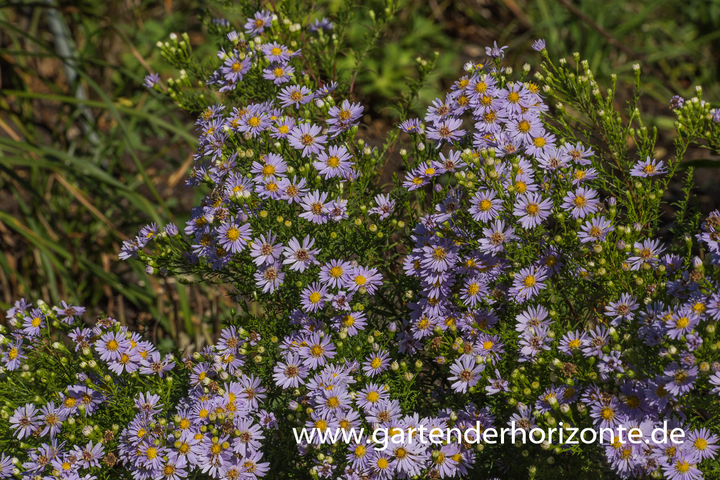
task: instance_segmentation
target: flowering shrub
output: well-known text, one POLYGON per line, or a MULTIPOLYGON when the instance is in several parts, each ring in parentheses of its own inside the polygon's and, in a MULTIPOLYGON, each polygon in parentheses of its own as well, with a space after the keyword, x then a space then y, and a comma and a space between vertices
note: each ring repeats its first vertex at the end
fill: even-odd
MULTIPOLYGON (((338 26, 325 19, 303 26, 263 10, 249 17, 241 34, 220 20, 210 27, 223 35, 217 68, 201 81, 224 95, 197 94, 188 75, 204 76, 186 41, 175 38, 161 47, 168 60, 184 70, 179 80, 166 82, 170 98, 199 113, 200 143, 188 185, 209 191, 184 227, 148 225, 123 246, 120 258, 145 261, 149 272, 231 285, 237 304, 215 344, 181 358, 161 354, 154 345, 109 317, 86 325, 80 307, 19 301, 8 313, 10 334, 4 338, 0 478, 245 478, 558 478, 583 473, 595 478, 718 478, 720 366, 716 325, 720 317, 718 282, 720 211, 703 220, 691 204, 692 172, 688 172, 684 198, 675 207, 671 236, 658 238, 663 197, 690 143, 720 146, 719 114, 700 98, 672 100, 678 132, 674 159, 653 159, 657 132, 642 125, 635 91, 626 120, 613 109, 614 86, 602 93, 584 62, 551 61, 541 40, 532 45, 545 59, 532 81, 526 64, 518 75, 502 64, 505 47, 488 47, 486 63, 465 65, 466 74, 428 108, 423 120, 408 117, 411 102, 432 68, 432 62, 418 61, 419 76, 397 108, 402 122, 380 148, 371 148, 357 135, 365 107, 349 100, 354 76, 333 71, 334 43, 351 17, 341 11, 338 26), (405 174, 389 188, 379 181, 401 142, 405 174), (323 439, 322 435, 354 430, 359 436, 323 439), (447 431, 440 441, 423 441, 423 434, 447 431), (657 427, 678 435, 656 436, 657 427)), ((163 91, 158 76, 149 76, 147 86, 163 91)))

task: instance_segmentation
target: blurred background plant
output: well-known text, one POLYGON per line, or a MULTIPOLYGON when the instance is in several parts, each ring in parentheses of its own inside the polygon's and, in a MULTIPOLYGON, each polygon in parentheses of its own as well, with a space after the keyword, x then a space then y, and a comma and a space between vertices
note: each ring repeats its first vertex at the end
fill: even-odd
MULTIPOLYGON (((181 284, 144 275, 135 262, 118 262, 119 245, 141 225, 153 221, 183 225, 190 207, 198 202, 184 184, 196 144, 195 119, 142 85, 145 74, 156 71, 163 78, 176 75, 154 46, 174 32, 188 32, 194 51, 215 55, 201 19, 224 15, 237 28, 246 22, 238 9, 195 0, 86 0, 77 2, 44 0, 0 3, 0 276, 0 310, 19 297, 43 298, 56 304, 62 298, 101 310, 127 324, 149 329, 152 338, 168 349, 193 343, 196 348, 210 340, 222 314, 234 304, 218 287, 181 284)), ((647 124, 661 129, 655 156, 661 160, 671 148, 674 117, 667 106, 671 95, 694 96, 695 85, 704 85, 704 99, 720 99, 717 82, 720 65, 720 0, 535 0, 487 0, 427 1, 404 0, 398 13, 364 57, 351 97, 367 107, 362 134, 370 143, 395 125, 395 113, 388 107, 406 88, 407 78, 415 75, 416 60, 440 52, 434 72, 413 106, 413 113, 421 117, 428 103, 454 80, 465 62, 483 60, 488 44, 509 45, 508 55, 515 66, 540 62, 529 46, 535 38, 545 38, 551 55, 570 57, 574 51, 589 62, 599 85, 610 85, 610 73, 618 73, 618 107, 631 96, 634 62, 642 65, 645 96, 641 105, 647 124)), ((361 53, 373 23, 373 12, 385 8, 382 1, 319 0, 312 18, 332 17, 350 2, 356 4, 348 41, 361 53)), ((716 153, 698 149, 685 157, 696 168, 697 198, 705 214, 718 206, 716 153)), ((352 68, 356 57, 346 52, 339 60, 338 68, 352 68)), ((681 183, 672 190, 680 196, 681 183)))

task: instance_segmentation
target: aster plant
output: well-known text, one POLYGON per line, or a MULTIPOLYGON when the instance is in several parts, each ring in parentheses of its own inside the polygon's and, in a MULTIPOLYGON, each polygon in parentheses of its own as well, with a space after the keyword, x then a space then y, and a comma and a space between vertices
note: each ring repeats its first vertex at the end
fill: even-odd
MULTIPOLYGON (((434 62, 420 59, 408 92, 397 105, 398 125, 378 148, 369 148, 358 132, 365 107, 352 101, 356 71, 338 72, 333 61, 352 13, 343 8, 337 18, 297 24, 297 11, 281 9, 248 12, 246 21, 210 21, 209 30, 220 35, 219 59, 211 67, 194 59, 185 35, 160 46, 166 58, 183 71, 179 80, 148 77, 147 84, 198 115, 199 145, 187 184, 207 193, 183 227, 150 225, 123 246, 120 259, 145 262, 149 273, 228 285, 236 304, 214 344, 196 352, 161 354, 151 342, 109 317, 86 323, 81 307, 19 301, 6 313, 10 328, 3 333, 0 438, 0 478, 254 479, 259 478, 539 478, 719 478, 720 366, 716 328, 720 315, 720 211, 702 220, 692 203, 692 170, 688 171, 669 236, 659 237, 661 213, 668 189, 690 144, 716 149, 720 146, 720 117, 701 96, 671 101, 677 119, 674 157, 663 160, 653 158, 658 132, 645 126, 638 110, 640 71, 626 117, 612 107, 616 86, 602 90, 580 57, 553 62, 540 39, 532 45, 542 58, 534 78, 529 64, 515 72, 503 62, 506 47, 487 47, 487 61, 465 65, 465 72, 422 118, 410 118, 411 104, 434 62), (569 437, 575 428, 601 437, 583 444, 569 437), (402 163, 391 185, 381 185, 382 171, 402 163), (658 427, 684 435, 658 437, 658 427)), ((398 6, 392 2, 375 22, 369 41, 375 41, 398 6)))

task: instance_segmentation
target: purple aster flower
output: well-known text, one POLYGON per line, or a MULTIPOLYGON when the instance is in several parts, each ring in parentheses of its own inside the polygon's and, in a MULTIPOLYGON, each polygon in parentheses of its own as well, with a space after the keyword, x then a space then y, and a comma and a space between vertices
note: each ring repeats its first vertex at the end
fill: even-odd
POLYGON ((588 169, 582 168, 575 168, 571 174, 573 187, 589 181, 594 180, 598 177, 597 169, 593 168, 588 169))
POLYGON ((692 453, 683 451, 681 451, 679 455, 668 463, 662 464, 663 473, 665 478, 669 480, 697 480, 703 478, 703 473, 696 466, 692 453))
POLYGON ((172 454, 164 458, 157 470, 159 472, 157 478, 163 480, 180 480, 187 477, 187 472, 186 467, 188 466, 188 462, 185 456, 172 454))
POLYGON ((45 327, 45 315, 40 311, 42 310, 36 308, 30 311, 28 316, 24 317, 22 325, 22 332, 26 335, 30 337, 35 337, 39 335, 41 329, 45 327))
POLYGON ((276 85, 281 85, 288 82, 292 80, 292 77, 295 71, 293 67, 290 65, 279 63, 269 65, 271 66, 263 70, 263 77, 267 80, 271 80, 276 85))
POLYGON ((579 187, 573 192, 568 192, 564 198, 564 202, 562 208, 570 211, 570 215, 574 218, 582 218, 595 212, 599 202, 596 191, 585 187, 579 187))
POLYGON ((450 173, 454 173, 460 168, 465 167, 465 162, 461 158, 461 154, 458 150, 453 150, 449 152, 447 158, 441 151, 439 160, 435 162, 436 167, 439 174, 450 173))
POLYGON ((575 146, 567 142, 561 147, 560 152, 561 157, 566 161, 571 161, 580 165, 588 165, 592 162, 588 159, 594 155, 594 151, 578 142, 575 146))
POLYGON ((590 413, 590 415, 594 420, 596 427, 603 429, 613 429, 619 424, 625 423, 627 420, 626 416, 619 410, 619 406, 617 398, 612 398, 609 402, 597 403, 592 406, 590 413))
POLYGON ((333 24, 328 18, 324 17, 321 19, 317 19, 312 23, 308 27, 309 31, 313 32, 317 32, 322 30, 326 30, 328 31, 333 29, 333 24))
POLYGON ((667 173, 667 171, 664 166, 664 161, 658 161, 649 157, 645 161, 637 163, 630 171, 630 175, 636 177, 651 177, 667 173))
POLYGON ((586 346, 588 341, 587 336, 584 332, 570 331, 563 336, 560 341, 559 350, 566 355, 571 356, 576 352, 580 351, 580 349, 586 346))
POLYGON ((327 151, 322 151, 317 157, 317 161, 312 164, 324 179, 328 179, 338 177, 345 177, 350 171, 353 165, 350 154, 345 146, 330 146, 327 151))
POLYGON ((281 264, 275 263, 276 264, 269 265, 255 273, 254 276, 258 287, 261 288, 263 293, 273 293, 283 281, 284 277, 284 272, 281 271, 281 264))
POLYGON ((281 176, 286 173, 287 166, 283 158, 279 154, 270 153, 272 154, 265 155, 261 157, 260 161, 256 161, 252 163, 251 173, 258 175, 258 179, 270 177, 281 176))
POLYGON ((691 445, 692 452, 694 455, 694 460, 698 463, 706 459, 712 459, 717 455, 719 448, 717 443, 720 439, 708 429, 703 427, 697 430, 694 430, 690 432, 687 438, 687 443, 691 445))
POLYGON ((540 193, 530 193, 519 196, 514 206, 513 215, 520 217, 521 226, 526 229, 534 228, 542 223, 550 214, 553 205, 551 199, 544 199, 540 193))
POLYGON ((259 183, 256 187, 255 191, 261 199, 266 199, 279 200, 282 196, 282 189, 277 177, 270 177, 262 178, 258 179, 259 183))
POLYGON ((478 190, 470 202, 471 204, 469 211, 475 221, 489 222, 494 219, 499 215, 502 204, 502 200, 496 198, 496 192, 492 190, 478 190))
POLYGON ((670 103, 670 109, 680 109, 684 106, 685 100, 681 97, 677 95, 676 95, 671 98, 670 103))
POLYGON ((380 350, 377 352, 372 354, 365 359, 365 363, 363 365, 363 372, 369 377, 373 377, 380 374, 387 369, 390 363, 390 356, 386 350, 380 350))
POLYGON ((514 233, 514 229, 508 225, 506 230, 504 220, 497 220, 488 228, 483 228, 483 232, 485 237, 480 239, 480 249, 482 252, 495 254, 504 251, 504 244, 513 240, 517 240, 517 237, 514 233))
POLYGON ((239 219, 236 217, 231 219, 227 222, 221 225, 217 233, 217 238, 218 242, 223 249, 234 254, 241 252, 245 247, 252 233, 250 225, 246 223, 242 224, 239 219))
POLYGON ((348 311, 348 312, 333 319, 335 331, 345 329, 348 336, 353 336, 358 334, 367 324, 364 312, 356 312, 348 311))
POLYGON ((137 371, 143 358, 139 352, 135 348, 121 353, 119 359, 116 361, 111 361, 107 363, 110 370, 119 375, 124 371, 130 373, 137 371))
POLYGON ((612 223, 603 216, 598 216, 586 221, 581 227, 581 231, 577 233, 581 243, 596 242, 600 242, 605 241, 607 234, 614 230, 612 223))
POLYGON ((270 27, 272 22, 273 14, 269 11, 264 10, 262 11, 256 12, 252 18, 248 18, 246 23, 244 26, 245 32, 253 36, 259 35, 263 32, 266 27, 270 27))
POLYGON ((453 241, 448 239, 438 239, 432 244, 422 247, 423 255, 421 262, 422 266, 434 272, 444 272, 450 269, 455 263, 458 257, 457 252, 457 247, 453 241))
POLYGON ((340 260, 329 260, 331 261, 321 267, 319 278, 321 282, 326 282, 330 287, 337 288, 343 288, 345 285, 344 276, 352 271, 352 265, 348 262, 340 260))
POLYGON ((534 51, 540 52, 545 49, 545 40, 543 39, 536 39, 531 46, 534 51))
POLYGON ((30 437, 34 430, 41 428, 38 423, 42 418, 42 416, 38 414, 36 407, 32 404, 28 404, 17 408, 9 419, 10 427, 14 432, 15 436, 20 440, 26 437, 30 437))
POLYGON ((524 152, 528 155, 538 157, 547 150, 555 148, 556 137, 548 132, 544 132, 539 135, 532 137, 531 141, 526 143, 524 152))
POLYGON ((602 355, 600 361, 598 365, 598 370, 600 371, 601 375, 605 375, 605 379, 610 374, 617 372, 620 373, 624 373, 624 368, 622 367, 621 352, 614 350, 608 355, 602 355))
POLYGON ((453 142, 460 139, 467 132, 464 130, 459 128, 462 124, 462 120, 455 118, 448 118, 430 127, 428 127, 427 138, 430 139, 438 140, 437 149, 441 146, 443 141, 453 142))
MULTIPOLYGON (((236 130, 237 131, 243 133, 250 134, 253 138, 259 135, 270 127, 271 122, 266 112, 261 110, 262 106, 258 105, 253 105, 252 107, 248 107, 246 115, 241 118, 236 130)), ((274 157, 279 157, 279 155, 269 154, 265 158, 273 156, 274 157)), ((235 157, 232 157, 234 163, 235 157)))
POLYGON ((314 93, 314 98, 320 98, 325 97, 329 95, 336 90, 338 85, 336 81, 331 81, 330 83, 326 83, 321 87, 317 89, 314 93))
POLYGON ((495 368, 495 379, 489 379, 489 384, 485 388, 489 395, 493 395, 500 392, 509 392, 509 383, 501 377, 500 372, 495 368))
POLYGON ((59 410, 52 401, 50 403, 40 408, 40 420, 42 424, 40 427, 42 430, 39 435, 42 436, 49 434, 50 438, 54 438, 60 431, 63 421, 66 419, 67 415, 63 410, 59 410))
POLYGON ((227 83, 227 89, 233 89, 235 84, 242 80, 243 76, 250 70, 251 64, 251 56, 246 56, 242 59, 238 58, 235 52, 226 57, 220 71, 227 83))
POLYGON ((511 427, 514 425, 516 428, 511 430, 514 434, 517 430, 521 430, 524 432, 516 432, 521 435, 524 440, 525 439, 528 431, 528 434, 532 429, 537 428, 534 417, 532 413, 532 409, 528 406, 522 403, 517 404, 518 413, 514 413, 510 418, 507 425, 511 427))
POLYGON ((294 118, 290 117, 283 117, 283 118, 275 120, 275 122, 271 128, 271 136, 276 139, 283 139, 288 137, 290 133, 294 130, 296 123, 294 118))
POLYGON ((147 375, 151 375, 155 374, 162 378, 165 372, 172 370, 175 361, 172 359, 172 355, 168 354, 162 360, 159 352, 155 351, 146 358, 143 358, 140 364, 140 373, 147 375))
POLYGON ((122 332, 106 332, 100 339, 95 342, 95 349, 100 355, 101 360, 108 361, 116 361, 120 359, 121 353, 126 351, 131 347, 131 343, 122 332))
POLYGON ((287 107, 294 105, 299 110, 300 105, 308 103, 312 100, 312 92, 307 86, 292 85, 290 86, 284 87, 278 97, 282 106, 287 107))
POLYGON ((61 300, 60 307, 54 307, 54 309, 57 314, 62 322, 71 325, 75 321, 75 317, 80 316, 86 311, 86 308, 81 306, 74 306, 65 302, 61 300))
POLYGON ((668 382, 665 386, 665 389, 670 393, 677 396, 681 396, 692 390, 694 381, 697 376, 698 368, 696 367, 687 368, 679 365, 675 362, 673 362, 664 370, 664 380, 668 382))
POLYGON ((412 118, 404 121, 398 126, 402 131, 408 133, 413 133, 422 134, 424 131, 421 124, 420 120, 416 118, 412 118))
POLYGON ((118 257, 121 260, 126 260, 130 258, 137 258, 138 251, 145 246, 146 242, 139 237, 136 237, 132 240, 124 240, 118 257))
POLYGON ((485 368, 485 364, 476 364, 474 357, 467 355, 463 355, 455 361, 450 368, 450 373, 454 374, 447 379, 453 382, 451 386, 454 392, 465 393, 472 387, 478 383, 482 373, 485 368))
POLYGON ((316 312, 324 307, 327 294, 327 286, 322 284, 319 282, 315 282, 305 288, 301 294, 301 302, 303 310, 309 313, 316 312))
POLYGON ((307 194, 306 180, 302 178, 298 181, 295 175, 292 180, 284 178, 280 181, 278 185, 281 193, 280 198, 288 202, 288 204, 297 203, 301 203, 301 198, 307 194))
POLYGON ((538 292, 546 287, 544 282, 547 278, 547 273, 545 267, 539 267, 531 266, 520 270, 513 280, 513 285, 509 292, 512 295, 516 296, 518 301, 521 303, 535 296, 538 292))
POLYGON ((261 49, 263 53, 266 57, 268 61, 273 62, 286 63, 290 58, 290 53, 289 49, 285 46, 276 42, 272 42, 263 45, 261 49))
POLYGON ((174 223, 170 223, 165 226, 165 232, 168 236, 172 237, 176 236, 179 232, 178 233, 178 228, 174 223))
POLYGON ((540 166, 545 170, 554 171, 561 169, 566 167, 568 160, 561 155, 560 151, 556 148, 549 148, 546 149, 536 157, 540 166))
POLYGON ((611 324, 613 326, 618 326, 623 320, 628 321, 632 320, 634 317, 634 311, 637 310, 639 305, 634 296, 628 293, 623 293, 618 301, 614 302, 610 302, 610 304, 605 307, 605 315, 609 317, 613 317, 611 324))
POLYGON ((302 157, 307 157, 313 154, 319 154, 323 149, 327 139, 326 135, 320 135, 322 129, 318 126, 307 123, 303 123, 293 130, 289 137, 289 144, 298 150, 302 150, 302 157))
POLYGON ((486 47, 486 55, 491 58, 504 59, 504 50, 508 48, 508 46, 498 47, 496 40, 492 47, 486 47))
POLYGON ((419 168, 416 168, 406 174, 403 184, 403 188, 404 187, 411 191, 421 188, 429 183, 429 178, 423 173, 423 169, 419 168))
POLYGON ((515 317, 517 321, 515 329, 521 333, 534 331, 539 328, 548 328, 553 323, 548 318, 549 313, 545 307, 541 305, 534 307, 530 307, 515 317))
POLYGON ((511 123, 509 124, 508 131, 512 138, 518 139, 525 144, 532 144, 534 138, 543 135, 544 131, 540 118, 529 116, 521 116, 511 123))
POLYGON ((465 279, 463 287, 460 292, 460 298, 464 304, 473 308, 489 293, 488 280, 483 276, 473 276, 465 279))
POLYGON ((322 336, 318 331, 305 337, 305 346, 300 349, 300 354, 304 359, 303 363, 311 369, 315 369, 324 366, 329 360, 335 356, 335 348, 329 336, 322 336))
POLYGON ((6 318, 9 319, 15 318, 17 314, 24 314, 27 310, 31 308, 32 304, 28 302, 23 298, 19 300, 15 301, 13 307, 7 310, 6 314, 6 318))
POLYGON ((668 322, 666 322, 667 332, 668 337, 675 339, 680 339, 683 335, 687 335, 698 325, 700 318, 691 307, 683 307, 676 312, 672 313, 668 322))
POLYGON ((280 255, 283 250, 283 245, 280 243, 275 244, 277 236, 271 232, 266 233, 268 234, 263 234, 258 238, 252 241, 250 245, 250 254, 253 259, 253 263, 259 266, 267 264, 276 264, 280 259, 280 255))
POLYGON ((374 199, 376 206, 369 210, 368 214, 375 214, 379 215, 379 219, 383 220, 389 217, 393 212, 395 205, 395 201, 391 199, 389 195, 379 194, 374 197, 374 199))
POLYGON ((327 207, 326 202, 328 195, 327 193, 316 190, 311 193, 303 197, 300 203, 300 205, 305 211, 298 216, 316 224, 323 224, 327 222, 327 207))
POLYGON ((665 249, 660 245, 660 241, 656 239, 656 240, 647 239, 643 243, 635 242, 634 247, 637 256, 632 256, 628 258, 628 261, 632 270, 638 270, 646 264, 653 266, 657 265, 660 261, 657 257, 663 253, 665 249))
POLYGON ((522 114, 523 109, 529 109, 532 105, 532 101, 530 97, 530 92, 525 88, 523 84, 518 82, 519 83, 508 84, 506 88, 498 90, 497 95, 503 102, 503 110, 510 116, 516 116, 522 114))
POLYGON ((433 100, 432 105, 428 107, 426 115, 424 118, 425 121, 434 124, 439 123, 451 114, 451 105, 452 99, 450 95, 446 95, 445 101, 443 101, 439 98, 433 100))
POLYGON ((353 292, 348 293, 343 290, 339 290, 336 294, 327 294, 327 300, 331 302, 332 308, 338 311, 351 311, 350 303, 353 297, 353 292))
POLYGON ((716 372, 715 374, 710 377, 709 378, 709 382, 710 384, 715 386, 716 387, 711 390, 711 393, 718 394, 720 394, 720 372, 716 372))
POLYGON ((352 267, 343 275, 343 283, 350 291, 354 292, 364 288, 368 294, 373 295, 378 287, 382 285, 382 276, 376 268, 371 268, 360 266, 352 267))
POLYGON ((160 75, 156 73, 152 73, 145 76, 143 85, 148 89, 153 88, 159 83, 160 79, 160 75))
POLYGON ((347 100, 344 100, 340 107, 336 106, 331 107, 328 111, 328 115, 329 117, 326 122, 330 126, 328 131, 333 137, 346 130, 358 124, 358 120, 362 115, 364 108, 359 104, 351 103, 347 100))
POLYGON ((608 344, 609 333, 606 327, 602 325, 598 325, 594 329, 590 331, 590 338, 588 338, 586 343, 582 350, 584 356, 588 357, 602 355, 602 348, 608 344))
POLYGON ((289 265, 290 270, 295 271, 303 272, 312 265, 318 263, 315 257, 320 251, 320 249, 313 249, 315 240, 308 236, 306 236, 303 240, 302 244, 294 237, 289 241, 288 246, 284 247, 283 254, 286 257, 282 264, 289 265))

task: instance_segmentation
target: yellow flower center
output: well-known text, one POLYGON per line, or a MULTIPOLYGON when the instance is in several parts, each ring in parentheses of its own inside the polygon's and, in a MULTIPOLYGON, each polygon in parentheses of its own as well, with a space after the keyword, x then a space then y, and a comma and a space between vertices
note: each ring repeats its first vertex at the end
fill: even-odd
POLYGON ((232 227, 227 230, 226 234, 226 238, 232 242, 233 242, 237 241, 240 237, 240 231, 237 227, 232 227))

